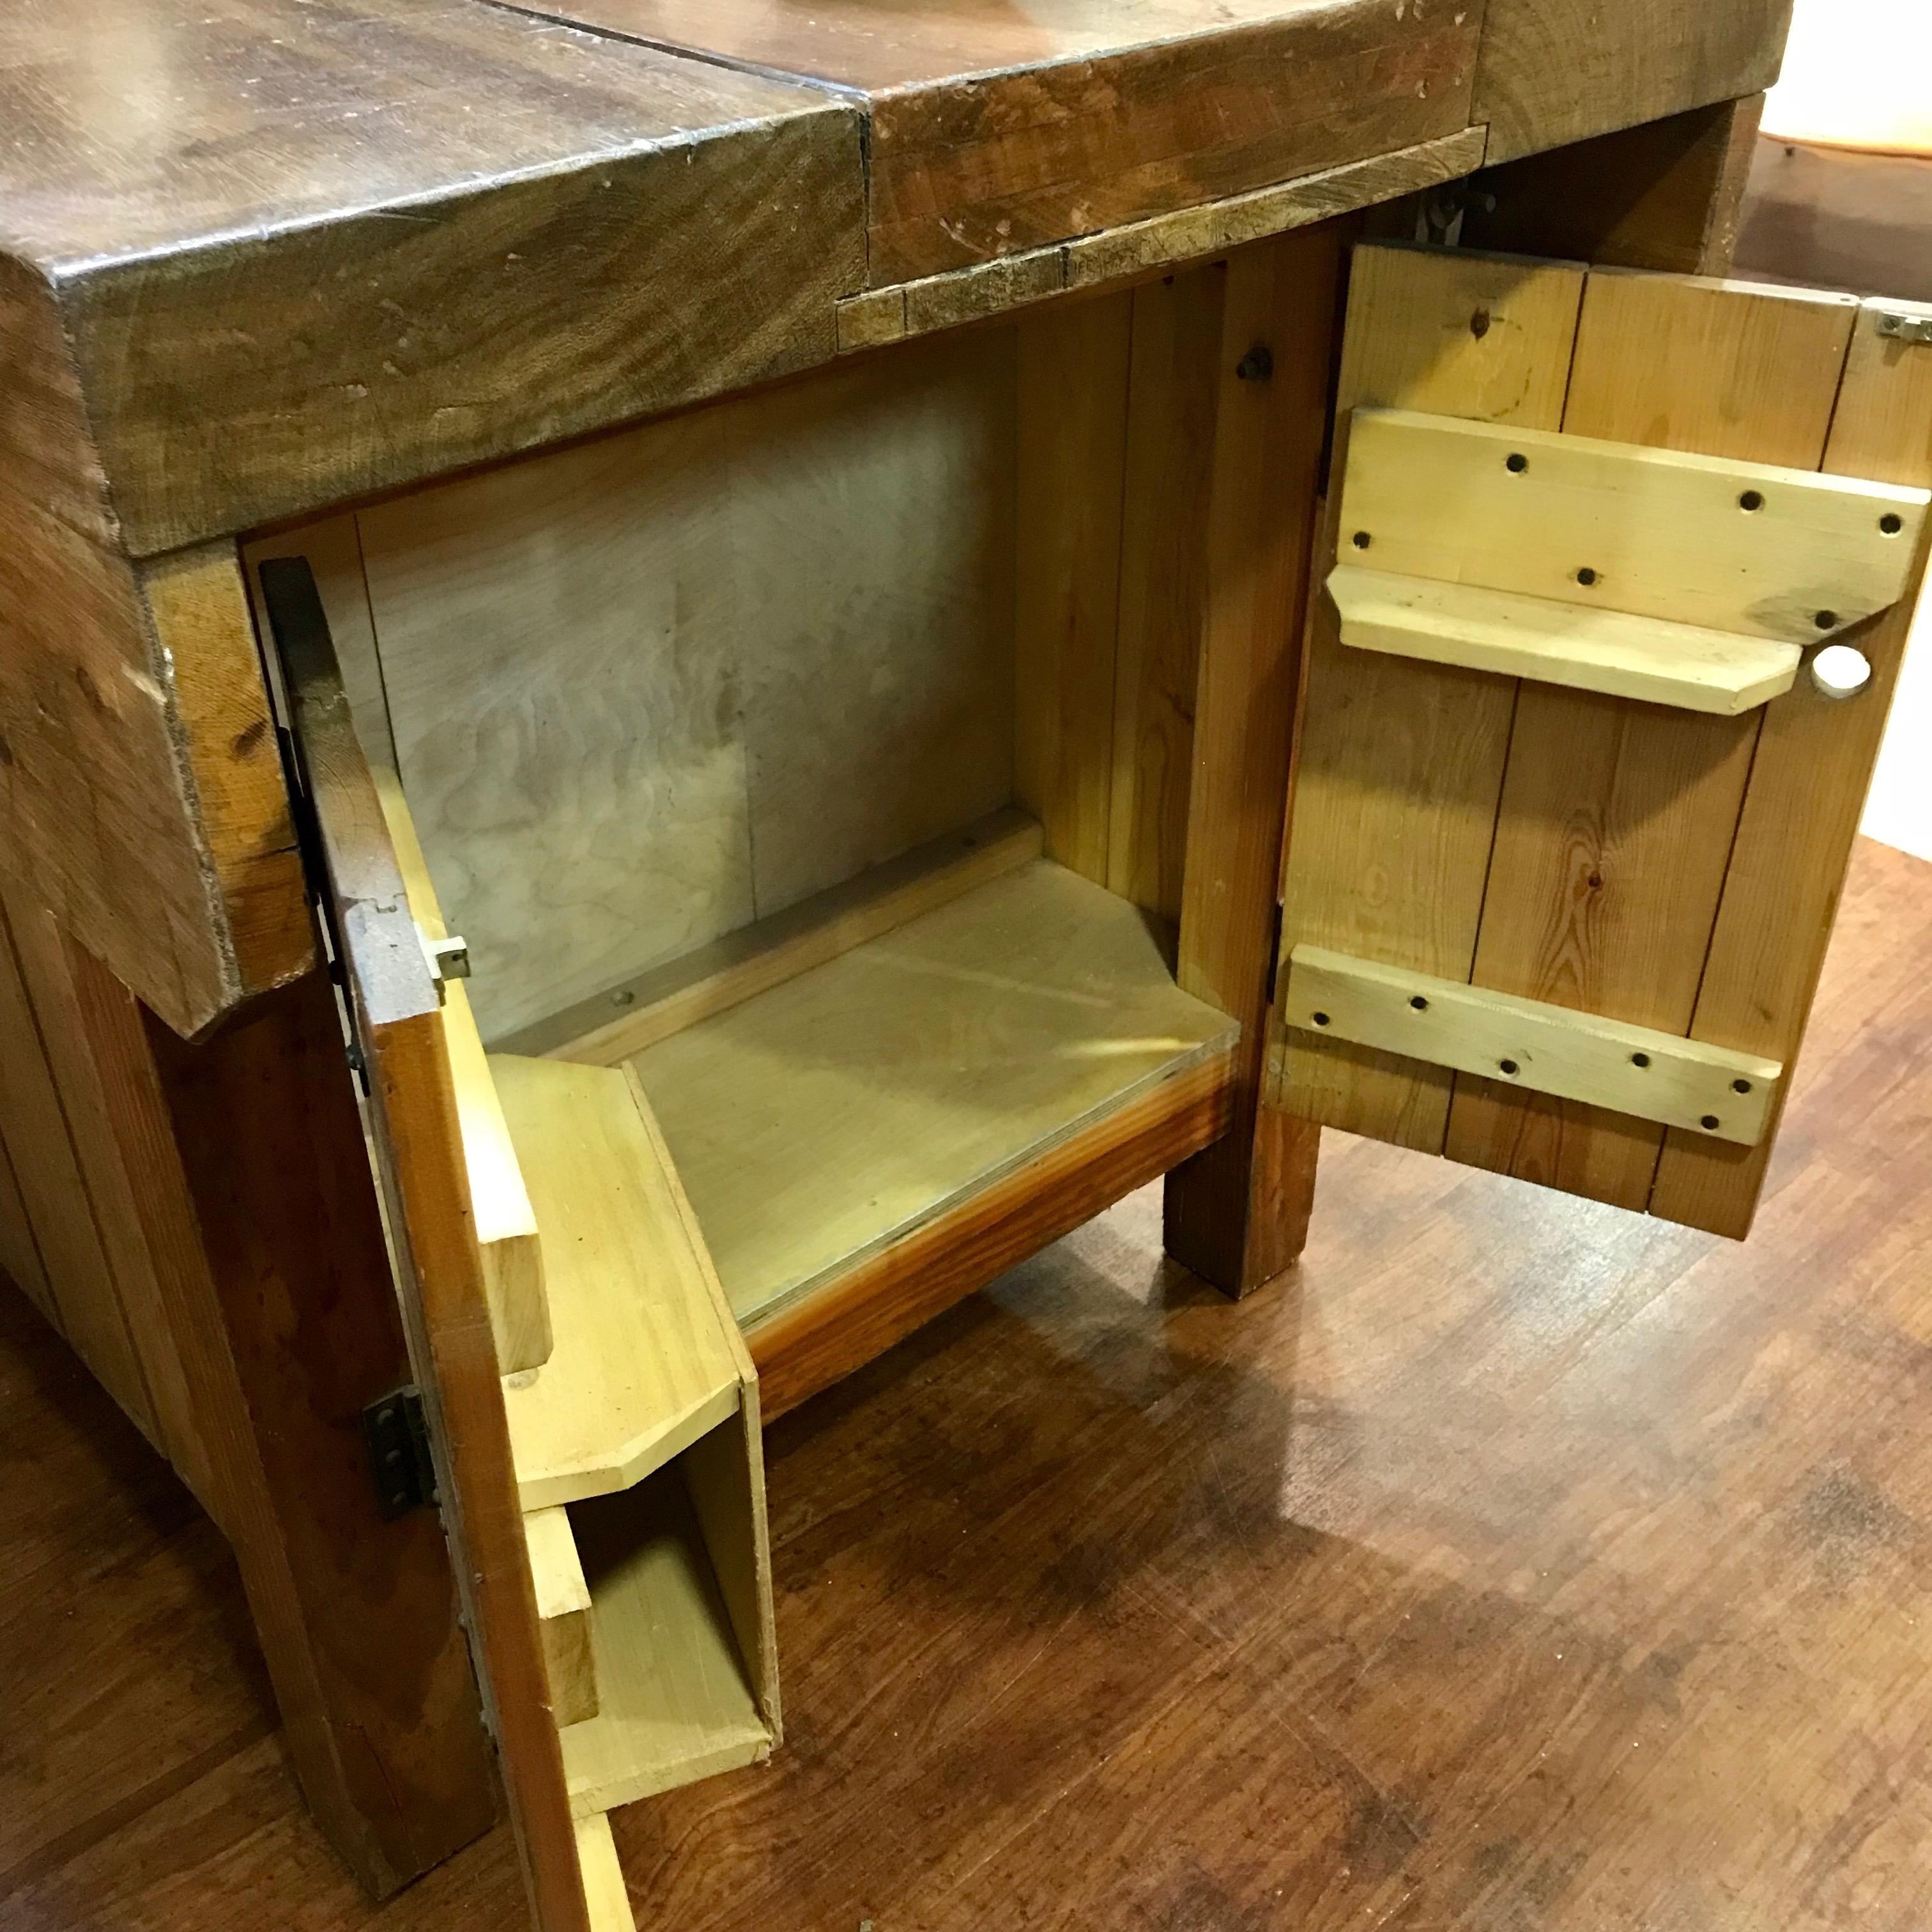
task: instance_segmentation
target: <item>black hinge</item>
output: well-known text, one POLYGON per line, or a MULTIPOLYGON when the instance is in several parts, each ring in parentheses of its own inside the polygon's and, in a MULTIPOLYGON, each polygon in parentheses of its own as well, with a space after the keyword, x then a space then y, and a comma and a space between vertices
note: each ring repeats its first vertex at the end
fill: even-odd
POLYGON ((438 1492, 422 1398, 418 1388, 405 1384, 370 1404, 362 1412, 362 1424, 379 1508, 385 1520, 395 1520, 414 1509, 438 1502, 438 1492))

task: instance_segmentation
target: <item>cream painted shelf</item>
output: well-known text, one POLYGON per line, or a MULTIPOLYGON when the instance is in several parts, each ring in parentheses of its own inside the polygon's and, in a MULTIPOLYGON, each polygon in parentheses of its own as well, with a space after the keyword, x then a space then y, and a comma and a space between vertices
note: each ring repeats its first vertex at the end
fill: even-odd
POLYGON ((747 1325, 813 1294, 898 1240, 1174 1074, 1230 1049, 1238 1030, 1226 1016, 1177 988, 1160 940, 1132 905, 1050 861, 1034 859, 920 917, 654 1044, 633 1058, 734 1310, 747 1325))
POLYGON ((591 1599, 590 1628, 599 1704, 596 1714, 560 1730, 572 1810, 586 1816, 766 1757, 775 1739, 690 1493, 678 1468, 664 1468, 629 1491, 572 1506, 568 1514, 591 1599))

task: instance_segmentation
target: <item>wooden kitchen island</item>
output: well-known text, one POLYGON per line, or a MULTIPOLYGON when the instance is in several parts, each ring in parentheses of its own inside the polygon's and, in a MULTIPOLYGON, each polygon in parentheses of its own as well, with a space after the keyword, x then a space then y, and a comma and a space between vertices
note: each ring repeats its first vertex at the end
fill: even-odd
POLYGON ((1306 1232, 1319 1126, 1342 1126, 1741 1238, 1750 1226, 1924 559, 1932 359, 1896 306, 1718 284, 1789 0, 1198 0, 686 4, 686 0, 116 0, 80 18, 28 0, 0 26, 0 1261, 196 1494, 233 1544, 309 1804, 372 1892, 392 1891, 485 1828, 506 1799, 544 1932, 629 1924, 605 1814, 782 1742, 759 1428, 1131 1190, 1165 1175, 1169 1252, 1236 1296, 1288 1268, 1306 1232))

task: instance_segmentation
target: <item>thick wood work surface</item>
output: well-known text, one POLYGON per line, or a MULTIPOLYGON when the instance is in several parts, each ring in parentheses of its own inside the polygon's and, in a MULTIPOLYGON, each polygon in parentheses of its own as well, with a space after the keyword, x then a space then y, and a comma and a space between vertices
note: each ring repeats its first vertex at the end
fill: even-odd
MULTIPOLYGON (((1054 1930, 1346 1932, 1369 1925, 1552 1932, 1918 1932, 1932 1914, 1924 1685, 1932 1532, 1926 1409, 1932 1050, 1932 866, 1862 845, 1756 1242, 1746 1247, 1360 1142, 1330 1146, 1316 1238, 1296 1278, 1233 1306, 1160 1262, 1157 1195, 1139 1196, 769 1433, 772 1530, 790 1745, 752 1768, 616 1814, 616 1839, 638 1924, 691 1932, 1054 1930)), ((240 1594, 218 1537, 22 1298, 0 1286, 0 1464, 34 1474, 0 1488, 0 1690, 12 1718, 0 1778, 0 1918, 40 1931, 519 1932, 525 1909, 509 1834, 500 1831, 380 1909, 364 1903, 299 1804, 258 1672, 234 1661, 240 1594)))
POLYGON ((782 376, 849 351, 1189 260, 1468 174, 1484 163, 1730 100, 1763 87, 1776 66, 1788 0, 1646 0, 1608 17, 1595 0, 956 0, 956 4, 598 0, 524 7, 466 0, 114 0, 83 10, 23 0, 0 23, 0 860, 178 1032, 192 1033, 311 963, 272 728, 230 548, 212 542, 782 376))

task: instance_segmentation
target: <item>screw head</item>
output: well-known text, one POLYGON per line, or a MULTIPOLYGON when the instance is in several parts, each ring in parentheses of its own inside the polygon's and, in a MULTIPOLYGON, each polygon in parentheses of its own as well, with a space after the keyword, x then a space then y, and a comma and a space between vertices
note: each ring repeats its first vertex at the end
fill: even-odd
POLYGON ((1274 366, 1272 351, 1268 345, 1256 344, 1245 353, 1237 364, 1235 372, 1238 380, 1248 382, 1265 381, 1272 377, 1274 366))

